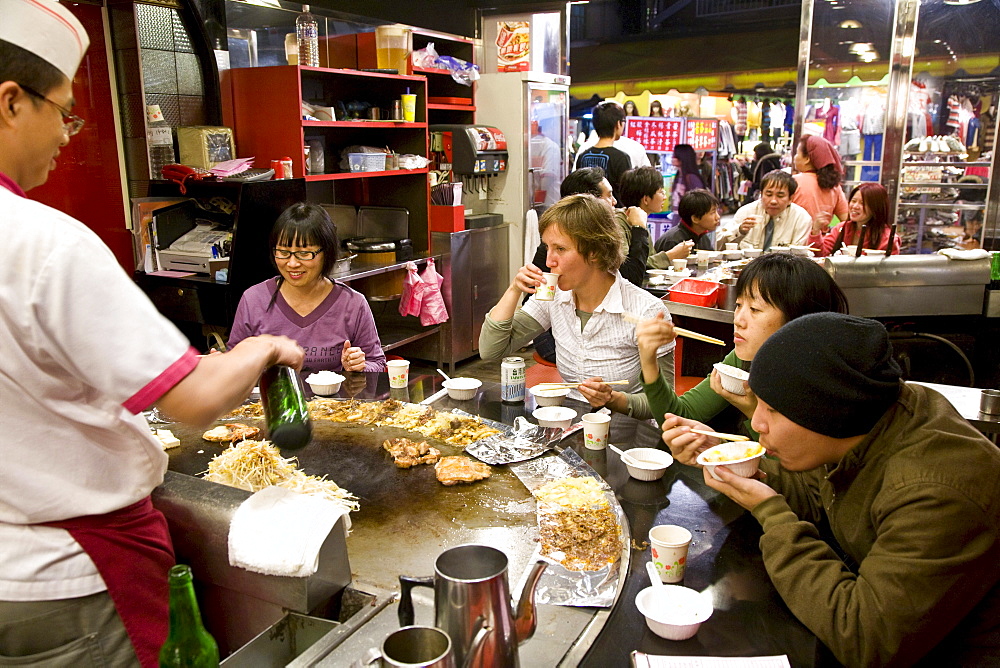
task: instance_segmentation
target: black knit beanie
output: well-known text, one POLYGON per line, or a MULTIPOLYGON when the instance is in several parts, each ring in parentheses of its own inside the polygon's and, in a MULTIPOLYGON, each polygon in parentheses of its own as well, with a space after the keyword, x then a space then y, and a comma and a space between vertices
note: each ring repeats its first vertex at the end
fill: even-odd
POLYGON ((824 312, 811 314, 792 320, 770 336, 754 357, 750 372, 749 385, 757 396, 790 420, 812 431, 835 438, 845 438, 868 433, 899 396, 901 371, 894 359, 885 327, 877 321, 841 314, 824 312))

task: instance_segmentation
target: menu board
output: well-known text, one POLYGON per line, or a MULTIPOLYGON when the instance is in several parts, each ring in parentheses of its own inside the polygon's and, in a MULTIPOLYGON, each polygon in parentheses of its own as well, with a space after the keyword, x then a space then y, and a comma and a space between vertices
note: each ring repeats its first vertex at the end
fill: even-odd
POLYGON ((684 119, 677 117, 626 117, 626 128, 623 135, 642 144, 647 152, 673 152, 675 146, 682 142, 684 123, 684 119))
POLYGON ((706 151, 715 150, 718 145, 718 121, 714 119, 689 119, 686 120, 686 135, 687 143, 691 145, 695 151, 706 151))

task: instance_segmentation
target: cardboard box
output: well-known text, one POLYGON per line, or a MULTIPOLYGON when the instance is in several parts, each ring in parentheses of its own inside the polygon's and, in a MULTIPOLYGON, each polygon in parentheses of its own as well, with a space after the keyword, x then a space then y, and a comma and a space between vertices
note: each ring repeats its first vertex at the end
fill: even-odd
POLYGON ((177 137, 181 164, 205 169, 209 169, 220 163, 236 158, 232 128, 217 126, 188 126, 177 128, 177 137))

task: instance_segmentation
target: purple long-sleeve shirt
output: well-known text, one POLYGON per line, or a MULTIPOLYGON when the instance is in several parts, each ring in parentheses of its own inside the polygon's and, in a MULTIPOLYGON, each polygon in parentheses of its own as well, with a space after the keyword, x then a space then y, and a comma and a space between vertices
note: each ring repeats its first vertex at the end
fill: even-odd
POLYGON ((279 292, 273 304, 268 308, 277 285, 275 277, 246 289, 239 303, 228 342, 230 348, 245 338, 264 334, 288 336, 305 349, 304 373, 325 370, 342 371, 341 356, 345 340, 350 340, 351 346, 361 348, 365 354, 365 371, 383 371, 387 367, 372 313, 364 296, 344 284, 335 281, 332 291, 309 315, 302 316, 295 312, 279 292))

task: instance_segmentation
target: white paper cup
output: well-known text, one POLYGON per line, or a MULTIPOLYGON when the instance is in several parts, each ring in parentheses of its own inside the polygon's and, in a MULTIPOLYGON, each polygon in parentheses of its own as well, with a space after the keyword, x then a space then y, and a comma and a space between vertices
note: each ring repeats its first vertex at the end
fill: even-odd
POLYGON ((608 438, 610 423, 610 416, 600 413, 591 413, 583 415, 581 419, 583 424, 584 440, 585 447, 592 450, 601 450, 606 448, 608 442, 608 438))
POLYGON ((535 296, 536 300, 543 301, 552 301, 555 295, 556 287, 558 283, 559 275, 554 273, 549 273, 547 272, 543 274, 545 282, 536 288, 535 296))
POLYGON ((691 531, 676 525, 659 525, 652 528, 649 533, 652 560, 662 583, 674 583, 682 581, 685 573, 688 550, 692 539, 691 531))
POLYGON ((391 388, 405 388, 408 383, 408 373, 410 362, 406 360, 391 360, 387 362, 390 385, 391 388))
POLYGON ((687 266, 687 258, 681 258, 672 260, 672 265, 674 272, 682 272, 686 270, 687 266))
POLYGON ((713 256, 713 252, 709 250, 698 250, 696 257, 696 262, 698 266, 707 266, 710 262, 713 256))
POLYGON ((725 250, 730 251, 734 251, 738 250, 740 244, 732 242, 728 242, 726 243, 725 244, 725 250))

